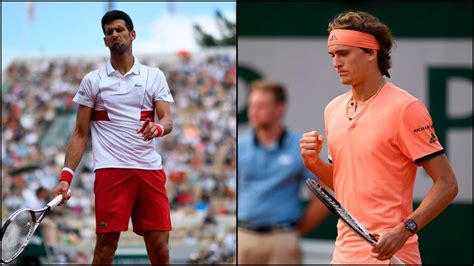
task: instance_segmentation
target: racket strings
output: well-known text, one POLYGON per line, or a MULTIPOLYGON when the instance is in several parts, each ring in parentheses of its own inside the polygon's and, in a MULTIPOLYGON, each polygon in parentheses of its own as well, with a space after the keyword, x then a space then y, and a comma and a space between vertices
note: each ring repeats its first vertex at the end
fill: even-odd
POLYGON ((31 237, 34 232, 35 224, 32 212, 26 210, 19 213, 12 219, 10 223, 6 228, 4 234, 2 238, 2 260, 7 261, 11 261, 23 250, 27 243, 27 240, 31 237))

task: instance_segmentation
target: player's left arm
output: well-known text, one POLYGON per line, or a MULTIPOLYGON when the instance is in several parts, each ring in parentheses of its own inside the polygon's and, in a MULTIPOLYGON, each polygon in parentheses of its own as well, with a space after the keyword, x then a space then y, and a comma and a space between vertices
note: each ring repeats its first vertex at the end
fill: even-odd
POLYGON ((432 186, 416 210, 402 221, 391 229, 380 232, 379 240, 372 250, 373 256, 379 259, 384 260, 392 255, 401 248, 412 234, 405 226, 405 221, 409 219, 414 220, 417 225, 417 230, 421 229, 425 226, 442 212, 456 196, 458 191, 456 178, 441 145, 437 140, 434 130, 432 119, 426 107, 419 101, 413 101, 404 108, 400 114, 397 132, 397 142, 401 152, 419 166, 422 166, 433 181, 432 186))
POLYGON ((158 123, 153 123, 148 117, 143 124, 137 129, 137 132, 142 134, 145 141, 151 140, 156 137, 160 137, 164 136, 168 134, 172 131, 173 125, 169 103, 166 101, 160 100, 156 100, 154 103, 156 112, 158 119, 158 123))
POLYGON ((417 209, 407 219, 413 219, 417 224, 419 230, 429 223, 436 217, 448 206, 458 193, 458 185, 453 171, 445 154, 440 155, 425 161, 420 164, 425 170, 429 176, 433 179, 433 185, 417 209))
MULTIPOLYGON (((445 154, 442 154, 426 160, 420 163, 427 173, 433 180, 433 185, 418 207, 407 219, 412 219, 416 222, 418 231, 424 227, 436 217, 448 206, 458 193, 458 185, 453 171, 445 154)), ((380 234, 379 242, 372 248, 372 256, 381 260, 385 260, 395 254, 404 244, 412 234, 405 228, 405 224, 402 222, 390 230, 385 231, 380 234)))
POLYGON ((163 136, 168 134, 172 131, 173 127, 173 125, 169 103, 166 101, 158 100, 156 101, 155 102, 155 108, 157 116, 159 120, 159 124, 163 126, 164 131, 163 136))

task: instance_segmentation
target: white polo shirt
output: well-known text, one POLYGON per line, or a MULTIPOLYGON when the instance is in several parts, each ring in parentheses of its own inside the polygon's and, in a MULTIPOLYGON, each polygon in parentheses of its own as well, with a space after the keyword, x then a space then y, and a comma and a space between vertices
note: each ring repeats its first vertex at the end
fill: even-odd
POLYGON ((100 69, 90 72, 83 78, 80 87, 73 100, 77 103, 94 109, 91 120, 91 134, 94 159, 94 171, 101 168, 115 168, 162 169, 162 160, 155 147, 155 139, 146 142, 141 135, 135 132, 147 117, 153 120, 155 116, 154 101, 174 102, 163 72, 157 68, 153 68, 140 64, 136 58, 130 71, 123 76, 113 68, 110 61, 100 69))

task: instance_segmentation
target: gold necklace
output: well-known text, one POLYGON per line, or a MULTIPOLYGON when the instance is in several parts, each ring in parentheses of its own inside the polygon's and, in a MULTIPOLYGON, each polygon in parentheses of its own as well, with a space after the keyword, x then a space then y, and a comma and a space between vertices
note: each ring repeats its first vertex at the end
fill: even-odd
MULTIPOLYGON (((351 121, 352 120, 359 116, 360 114, 364 112, 368 105, 378 94, 384 86, 385 84, 385 80, 382 84, 382 85, 376 92, 373 96, 369 97, 369 98, 362 108, 357 114, 357 112, 352 116, 350 116, 348 112, 349 104, 349 103, 353 102, 353 96, 351 96, 346 105, 345 112, 346 117, 351 121)), ((357 101, 356 103, 356 110, 357 108, 357 101)))

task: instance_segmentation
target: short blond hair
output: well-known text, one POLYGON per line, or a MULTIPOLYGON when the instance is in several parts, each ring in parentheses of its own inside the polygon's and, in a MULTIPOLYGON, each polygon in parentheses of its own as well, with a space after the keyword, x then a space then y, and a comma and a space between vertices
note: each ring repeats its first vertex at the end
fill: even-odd
POLYGON ((280 103, 285 103, 287 99, 285 87, 281 84, 273 81, 261 79, 262 80, 258 80, 251 82, 250 87, 249 94, 255 91, 264 91, 272 93, 274 96, 275 102, 280 103))

